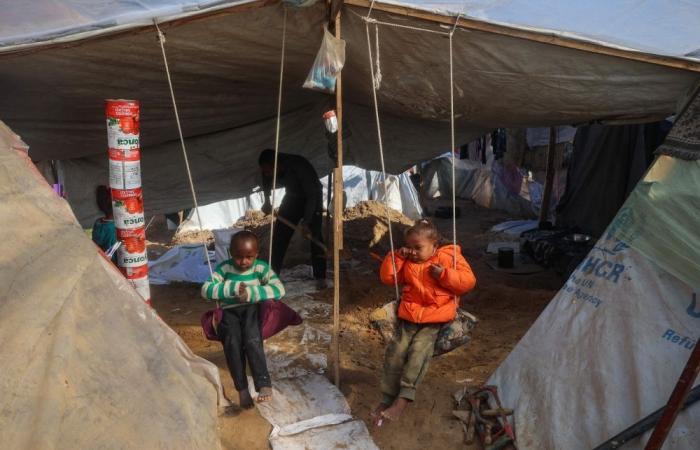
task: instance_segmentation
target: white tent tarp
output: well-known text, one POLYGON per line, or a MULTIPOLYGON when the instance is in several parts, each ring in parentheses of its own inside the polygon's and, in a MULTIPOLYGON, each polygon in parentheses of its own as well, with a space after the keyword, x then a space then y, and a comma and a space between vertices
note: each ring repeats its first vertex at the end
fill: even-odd
POLYGON ((217 399, 222 399, 218 370, 214 365, 194 355, 177 334, 163 322, 83 232, 66 203, 54 193, 31 163, 21 142, 4 124, 0 122, 0 302, 0 440, 6 449, 151 448, 219 448, 217 399))
MULTIPOLYGON (((370 200, 385 201, 385 192, 388 192, 390 207, 415 220, 422 217, 422 210, 419 200, 419 196, 407 173, 396 176, 392 175, 387 176, 387 189, 383 188, 381 172, 366 170, 353 166, 344 166, 343 170, 344 184, 344 191, 346 198, 346 207, 351 207, 362 201, 370 200)), ((202 228, 211 230, 228 228, 245 215, 247 210, 259 210, 265 201, 261 192, 256 192, 246 197, 200 206, 199 213, 202 223, 202 228)), ((201 229, 197 214, 192 210, 189 217, 179 228, 179 232, 195 231, 201 229)), ((93 211, 91 205, 80 205, 79 209, 87 218, 84 223, 91 223, 93 211)), ((328 176, 324 176, 321 180, 323 192, 323 204, 327 205, 328 187, 328 176)), ((275 207, 279 206, 283 198, 285 190, 281 188, 275 194, 275 207)))

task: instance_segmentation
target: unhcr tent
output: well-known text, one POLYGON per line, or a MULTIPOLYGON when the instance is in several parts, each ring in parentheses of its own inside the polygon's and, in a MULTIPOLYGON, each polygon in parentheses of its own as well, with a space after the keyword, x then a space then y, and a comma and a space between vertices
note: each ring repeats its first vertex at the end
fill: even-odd
MULTIPOLYGON (((696 300, 700 288, 700 215, 700 86, 694 98, 679 117, 659 152, 659 156, 590 253, 568 279, 564 286, 488 382, 499 386, 503 403, 514 408, 520 449, 591 449, 664 406, 700 336, 700 306, 696 300)), ((680 413, 664 447, 670 450, 694 450, 700 446, 700 405, 696 404, 680 413)), ((648 433, 624 445, 625 449, 643 449, 648 433)))
POLYGON ((85 449, 89 448, 170 449, 219 448, 217 402, 222 401, 218 369, 214 365, 194 355, 176 333, 165 324, 85 235, 65 201, 59 198, 36 170, 27 156, 25 144, 0 121, 0 243, 0 399, 0 441, 4 449, 85 449))
MULTIPOLYGON (((107 180, 103 99, 133 98, 141 101, 142 172, 146 212, 172 212, 191 205, 155 23, 165 32, 168 58, 197 190, 202 204, 241 197, 257 184, 256 156, 262 148, 272 147, 284 12, 281 3, 269 0, 162 0, 97 2, 41 0, 23 3, 3 0, 0 21, 0 76, 3 88, 0 115, 29 145, 33 161, 59 160, 68 198, 82 224, 88 225, 95 218, 94 186, 107 180)), ((481 1, 455 2, 374 2, 370 19, 413 27, 408 29, 369 22, 375 65, 383 74, 378 93, 388 169, 394 174, 449 149, 449 44, 446 34, 457 23, 454 41, 455 108, 458 143, 465 143, 495 127, 518 127, 583 123, 599 119, 635 121, 663 118, 677 110, 676 104, 699 78, 700 62, 696 59, 700 6, 690 4, 669 8, 663 1, 621 2, 555 7, 544 1, 481 1)), ((288 11, 282 116, 281 150, 308 156, 322 175, 330 164, 321 116, 333 102, 333 97, 301 88, 320 44, 327 13, 324 2, 288 11)), ((346 65, 343 71, 347 163, 376 171, 379 165, 371 99, 369 64, 365 21, 370 1, 347 0, 342 15, 342 35, 346 42, 346 65)))

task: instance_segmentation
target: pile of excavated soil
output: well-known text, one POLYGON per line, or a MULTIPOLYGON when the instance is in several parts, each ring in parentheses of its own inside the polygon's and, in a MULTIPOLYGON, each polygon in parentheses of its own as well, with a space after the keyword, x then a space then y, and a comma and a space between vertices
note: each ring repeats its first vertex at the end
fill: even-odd
POLYGON ((202 231, 194 231, 175 234, 171 241, 171 245, 188 244, 207 242, 207 246, 214 246, 214 236, 211 230, 204 230, 202 231))
POLYGON ((351 208, 346 209, 344 213, 344 238, 346 245, 352 248, 384 251, 389 248, 389 235, 387 223, 387 213, 391 221, 392 231, 395 243, 400 244, 403 239, 403 232, 415 222, 397 210, 386 207, 383 203, 376 201, 364 201, 351 208))

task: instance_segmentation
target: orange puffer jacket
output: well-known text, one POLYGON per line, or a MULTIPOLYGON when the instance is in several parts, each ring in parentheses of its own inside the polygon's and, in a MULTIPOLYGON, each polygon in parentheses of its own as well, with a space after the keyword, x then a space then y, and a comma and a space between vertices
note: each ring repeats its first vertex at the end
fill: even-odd
MULTIPOLYGON (((459 246, 449 245, 438 248, 432 257, 422 263, 414 263, 395 252, 396 267, 398 283, 403 285, 400 304, 398 314, 400 318, 415 323, 444 323, 452 321, 456 317, 457 303, 454 299, 455 295, 463 295, 475 287, 476 280, 471 268, 462 255, 459 246), (430 264, 440 264, 444 269, 439 280, 432 277, 429 270, 430 264), (457 267, 454 269, 453 256, 456 251, 457 257, 457 267)), ((394 278, 390 252, 383 260, 380 270, 380 278, 383 283, 393 286, 394 278)))

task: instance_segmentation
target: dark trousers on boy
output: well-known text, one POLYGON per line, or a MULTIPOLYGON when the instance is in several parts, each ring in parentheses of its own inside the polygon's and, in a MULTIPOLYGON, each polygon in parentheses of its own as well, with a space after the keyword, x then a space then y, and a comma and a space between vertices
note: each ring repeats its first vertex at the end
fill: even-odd
POLYGON ((442 324, 418 324, 399 319, 394 337, 387 347, 385 357, 384 375, 381 384, 381 390, 383 394, 383 403, 389 406, 398 396, 411 401, 415 401, 416 388, 425 376, 434 351, 434 347, 442 324))
POLYGON ((246 359, 250 367, 256 391, 264 387, 271 387, 271 382, 266 362, 259 322, 259 303, 251 304, 224 309, 222 319, 217 328, 217 334, 221 339, 228 367, 237 390, 240 391, 248 388, 248 382, 246 374, 246 359))
MULTIPOLYGON (((280 274, 286 252, 295 231, 295 230, 278 220, 274 226, 274 234, 272 252, 271 266, 275 273, 280 274)), ((303 217, 306 201, 304 198, 286 195, 283 200, 278 212, 278 214, 297 226, 303 217)), ((326 258, 325 251, 316 244, 310 241, 311 264, 313 269, 313 274, 315 279, 326 279, 326 258)), ((322 207, 319 204, 310 224, 305 224, 309 227, 312 237, 319 242, 323 242, 322 229, 322 207)))

